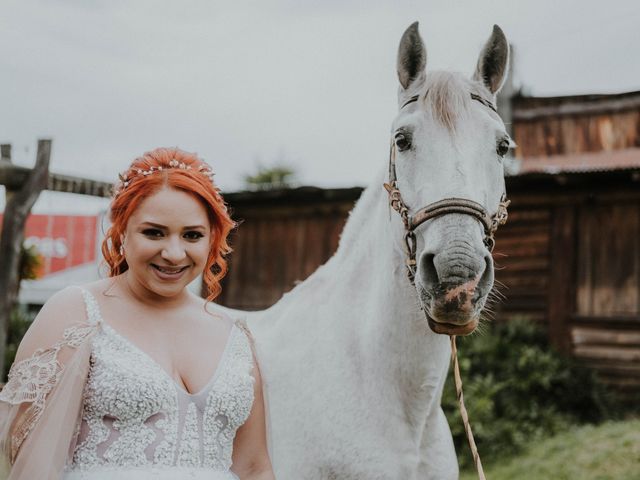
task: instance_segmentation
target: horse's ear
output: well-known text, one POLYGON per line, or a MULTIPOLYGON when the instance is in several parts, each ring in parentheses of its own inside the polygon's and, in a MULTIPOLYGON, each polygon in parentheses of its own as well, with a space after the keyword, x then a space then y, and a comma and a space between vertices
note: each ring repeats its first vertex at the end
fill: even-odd
POLYGON ((424 81, 427 57, 426 49, 418 30, 418 22, 416 21, 407 28, 400 41, 397 59, 397 70, 399 81, 403 89, 407 89, 418 80, 424 81))
POLYGON ((506 37, 501 29, 498 25, 494 25, 492 33, 490 37, 481 51, 473 78, 482 82, 494 95, 500 90, 506 80, 509 60, 509 46, 506 37))

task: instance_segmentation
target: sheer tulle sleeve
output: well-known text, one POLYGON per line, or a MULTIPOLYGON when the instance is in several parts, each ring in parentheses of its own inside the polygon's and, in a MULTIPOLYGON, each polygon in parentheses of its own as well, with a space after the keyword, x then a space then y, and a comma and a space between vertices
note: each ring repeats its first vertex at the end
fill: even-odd
MULTIPOLYGON (((96 330, 96 325, 89 320, 72 323, 68 322, 70 308, 65 312, 57 312, 55 306, 47 308, 43 318, 36 320, 22 342, 18 356, 10 371, 8 381, 0 393, 0 445, 3 456, 4 478, 11 480, 56 479, 60 478, 76 436, 82 404, 82 394, 88 373, 91 344, 90 340, 96 330)), ((70 297, 67 292, 61 297, 70 297)))

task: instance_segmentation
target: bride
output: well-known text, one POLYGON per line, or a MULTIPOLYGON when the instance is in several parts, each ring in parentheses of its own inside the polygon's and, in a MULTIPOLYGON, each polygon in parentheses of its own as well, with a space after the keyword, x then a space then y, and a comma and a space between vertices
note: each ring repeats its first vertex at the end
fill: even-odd
POLYGON ((265 416, 260 375, 247 331, 209 303, 220 291, 219 282, 226 272, 227 236, 234 224, 213 181, 211 168, 194 154, 162 147, 137 158, 120 178, 110 209, 111 223, 101 249, 109 269, 109 278, 59 292, 46 303, 22 341, 7 384, 0 394, 0 431, 10 479, 119 480, 241 479, 270 480, 274 478, 266 447, 265 416), (206 301, 188 291, 187 285, 202 274, 209 293, 206 301))

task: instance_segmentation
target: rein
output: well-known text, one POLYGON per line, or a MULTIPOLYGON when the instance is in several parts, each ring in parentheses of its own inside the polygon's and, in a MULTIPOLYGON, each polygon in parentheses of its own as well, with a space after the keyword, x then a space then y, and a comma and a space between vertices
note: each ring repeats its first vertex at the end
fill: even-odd
MULTIPOLYGON (((460 198, 449 198, 437 201, 426 206, 411 215, 408 207, 402 198, 397 179, 396 168, 396 152, 395 143, 392 138, 390 150, 389 165, 389 182, 382 184, 389 195, 389 204, 401 217, 405 230, 404 240, 405 244, 407 273, 411 284, 415 286, 416 262, 416 249, 417 245, 415 232, 416 228, 431 219, 448 214, 464 214, 474 217, 482 224, 484 231, 483 243, 491 253, 495 245, 494 235, 500 225, 506 223, 508 216, 507 209, 510 203, 503 192, 496 212, 491 216, 482 205, 472 200, 460 198)), ((460 374, 455 335, 451 335, 452 362, 454 370, 454 377, 457 397, 466 434, 480 480, 486 480, 478 451, 476 446, 464 401, 460 374)), ((496 113, 497 109, 492 103, 478 95, 470 93, 471 98, 481 103, 496 113)), ((419 94, 410 98, 402 105, 401 109, 419 99, 419 94)))
POLYGON ((457 399, 458 399, 460 411, 468 441, 471 451, 474 463, 480 480, 486 480, 481 461, 475 442, 467 412, 464 402, 462 387, 462 381, 459 368, 459 364, 457 354, 456 335, 450 336, 452 353, 451 355, 451 359, 454 369, 454 379, 457 399))

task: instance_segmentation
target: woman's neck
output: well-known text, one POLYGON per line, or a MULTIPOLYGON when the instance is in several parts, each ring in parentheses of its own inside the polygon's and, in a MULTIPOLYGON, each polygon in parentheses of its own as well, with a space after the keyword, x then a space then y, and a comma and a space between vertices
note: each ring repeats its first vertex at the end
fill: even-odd
POLYGON ((137 281, 130 271, 126 271, 114 279, 114 283, 124 296, 136 303, 147 308, 161 310, 172 309, 182 307, 188 305, 192 300, 192 296, 186 287, 177 294, 169 297, 161 295, 151 290, 144 285, 137 281))

